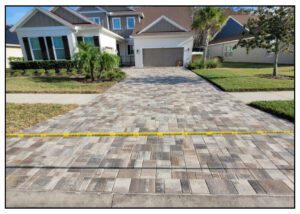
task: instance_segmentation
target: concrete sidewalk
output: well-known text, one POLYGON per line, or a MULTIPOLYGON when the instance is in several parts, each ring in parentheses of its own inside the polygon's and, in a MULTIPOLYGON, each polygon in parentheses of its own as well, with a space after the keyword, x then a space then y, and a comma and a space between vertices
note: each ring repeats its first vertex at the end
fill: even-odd
POLYGON ((46 103, 67 104, 76 104, 81 105, 86 104, 98 96, 100 95, 98 94, 59 94, 39 93, 35 94, 35 93, 22 94, 18 93, 7 93, 6 96, 6 102, 9 103, 46 103))
POLYGON ((294 91, 262 91, 260 92, 230 92, 229 94, 231 95, 237 99, 245 103, 249 103, 255 101, 261 101, 280 100, 293 100, 294 98, 294 91))

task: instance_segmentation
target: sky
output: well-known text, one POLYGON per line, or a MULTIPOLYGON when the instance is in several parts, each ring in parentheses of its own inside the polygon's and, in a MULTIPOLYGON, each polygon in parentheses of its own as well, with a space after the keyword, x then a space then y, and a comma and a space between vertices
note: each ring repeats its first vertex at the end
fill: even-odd
MULTIPOLYGON (((29 11, 34 7, 28 7, 20 6, 22 7, 15 6, 13 7, 6 7, 6 24, 10 25, 14 25, 15 24, 29 11)), ((41 7, 48 10, 51 7, 41 7)), ((77 7, 70 7, 74 9, 77 7)), ((240 7, 236 7, 237 9, 240 7)), ((250 8, 249 6, 248 8, 250 8)))
MULTIPOLYGON (((22 6, 22 7, 15 6, 13 7, 6 7, 6 24, 13 25, 17 23, 26 13, 35 7, 26 7, 22 6)), ((49 7, 41 7, 48 10, 51 8, 49 7)), ((72 9, 77 8, 75 7, 71 7, 72 9)))

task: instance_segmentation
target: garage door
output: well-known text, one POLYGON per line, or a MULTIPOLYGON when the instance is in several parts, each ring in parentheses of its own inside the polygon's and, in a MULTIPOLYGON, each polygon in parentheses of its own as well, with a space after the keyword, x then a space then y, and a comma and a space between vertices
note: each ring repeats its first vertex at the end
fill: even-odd
POLYGON ((179 61, 182 63, 183 61, 183 48, 155 48, 151 49, 143 49, 143 63, 145 67, 148 66, 155 67, 172 66, 176 66, 179 61))

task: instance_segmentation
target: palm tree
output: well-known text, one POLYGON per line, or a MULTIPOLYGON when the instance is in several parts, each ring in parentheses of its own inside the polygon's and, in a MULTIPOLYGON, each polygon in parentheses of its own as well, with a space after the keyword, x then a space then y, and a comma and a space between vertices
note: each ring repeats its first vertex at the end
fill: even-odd
POLYGON ((210 40, 212 36, 212 33, 216 31, 223 23, 225 19, 225 17, 221 8, 215 7, 202 7, 195 10, 194 15, 192 26, 193 29, 198 30, 202 37, 204 41, 205 46, 204 47, 203 59, 204 63, 206 62, 208 46, 210 40))
POLYGON ((75 54, 74 58, 77 65, 81 68, 88 72, 90 72, 91 76, 91 80, 93 81, 95 80, 94 73, 95 71, 99 69, 101 65, 102 55, 100 49, 90 44, 88 44, 80 43, 78 46, 79 51, 75 54))

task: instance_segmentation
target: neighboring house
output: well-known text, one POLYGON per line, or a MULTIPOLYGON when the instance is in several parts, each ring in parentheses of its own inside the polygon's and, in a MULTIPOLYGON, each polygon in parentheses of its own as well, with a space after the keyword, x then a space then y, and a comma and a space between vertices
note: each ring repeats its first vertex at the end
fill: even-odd
POLYGON ((90 7, 84 6, 78 8, 77 12, 107 29, 123 37, 125 39, 117 41, 117 45, 118 53, 121 59, 121 63, 124 65, 134 65, 133 39, 132 40, 131 35, 136 24, 140 22, 140 20, 145 17, 142 12, 137 12, 134 8, 123 6, 96 6, 90 7))
POLYGON ((35 8, 22 18, 16 25, 11 28, 11 31, 17 33, 25 60, 57 60, 72 59, 78 43, 81 42, 92 44, 98 47, 103 51, 113 53, 117 53, 116 41, 121 41, 125 39, 123 37, 92 21, 86 17, 75 11, 66 7, 54 7, 49 11, 39 8, 35 8))
POLYGON ((192 57, 193 39, 193 33, 191 29, 192 19, 192 7, 140 7, 136 10, 143 12, 145 18, 140 21, 136 26, 132 35, 134 41, 135 67, 154 66, 167 66, 186 65, 191 62, 192 57))
MULTIPOLYGON (((274 59, 274 53, 267 53, 266 49, 258 48, 251 50, 247 53, 245 48, 239 47, 237 49, 233 49, 241 37, 244 30, 244 26, 247 22, 251 15, 230 15, 227 19, 224 24, 218 32, 214 36, 212 40, 209 44, 208 55, 210 58, 214 57, 218 57, 227 62, 238 62, 261 63, 273 63, 274 59)), ((279 64, 294 64, 294 53, 280 53, 279 58, 279 64)))
POLYGON ((6 55, 6 68, 9 68, 10 66, 9 61, 9 57, 23 57, 22 51, 20 46, 19 43, 18 38, 16 33, 10 32, 10 28, 13 26, 6 25, 5 30, 5 37, 6 55))

